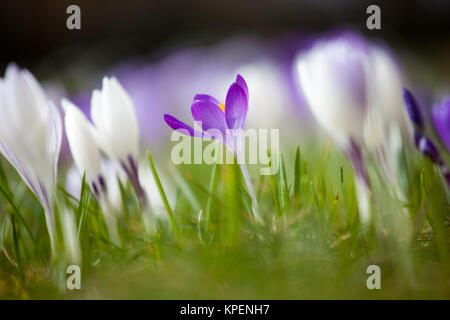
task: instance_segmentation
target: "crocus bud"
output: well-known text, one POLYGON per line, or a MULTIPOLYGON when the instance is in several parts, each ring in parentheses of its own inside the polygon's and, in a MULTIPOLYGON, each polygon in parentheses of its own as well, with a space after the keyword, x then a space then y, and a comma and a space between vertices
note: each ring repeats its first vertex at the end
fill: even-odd
POLYGON ((94 123, 95 127, 94 131, 97 142, 100 147, 110 158, 114 160, 121 166, 128 176, 139 199, 142 207, 146 207, 148 201, 145 192, 140 184, 138 172, 138 155, 139 135, 138 124, 134 106, 130 97, 114 76, 113 78, 103 77, 103 83, 102 90, 94 90, 91 101, 91 117, 94 123))
POLYGON ((403 87, 403 95, 404 101, 409 117, 413 123, 418 129, 422 130, 424 127, 424 122, 419 104, 418 104, 416 99, 412 93, 407 89, 403 87))
POLYGON ((435 106, 432 111, 432 118, 435 129, 441 141, 446 148, 449 153, 450 151, 450 98, 445 98, 442 103, 435 106))
POLYGON ((101 148, 110 158, 120 161, 126 159, 130 156, 137 160, 138 156, 138 147, 139 139, 137 118, 132 100, 114 76, 113 78, 103 77, 103 83, 102 90, 94 90, 91 102, 91 117, 95 126, 96 137, 101 148))
POLYGON ((41 86, 30 72, 26 70, 19 70, 17 66, 12 64, 7 67, 4 79, 0 79, 0 151, 3 155, 15 168, 23 180, 36 196, 45 210, 46 221, 52 247, 55 250, 55 225, 53 201, 56 185, 57 165, 61 143, 62 131, 61 119, 59 113, 54 104, 48 102, 41 86))
POLYGON ((95 196, 98 197, 102 187, 105 188, 104 180, 101 173, 100 160, 100 153, 95 141, 92 127, 79 108, 66 99, 62 99, 61 104, 65 112, 65 129, 73 159, 77 168, 81 175, 86 174, 86 178, 89 185, 95 196))

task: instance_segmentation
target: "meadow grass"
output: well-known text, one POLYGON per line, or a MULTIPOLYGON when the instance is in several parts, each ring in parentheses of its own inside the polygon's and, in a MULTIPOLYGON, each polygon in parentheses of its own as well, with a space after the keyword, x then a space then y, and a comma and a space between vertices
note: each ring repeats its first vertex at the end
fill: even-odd
MULTIPOLYGON (((155 230, 150 234, 145 232, 139 202, 128 183, 120 185, 124 208, 119 220, 119 232, 123 245, 119 247, 110 242, 100 209, 83 180, 80 200, 73 198, 60 186, 57 192, 57 208, 68 207, 74 211, 82 254, 82 290, 64 290, 66 276, 65 269, 70 262, 60 240, 57 255, 52 257, 42 209, 33 195, 4 161, 0 171, 0 297, 26 299, 110 298, 151 299, 296 299, 309 298, 378 299, 446 299, 450 299, 449 236, 449 193, 438 170, 426 159, 413 150, 408 150, 404 165, 405 202, 396 200, 376 170, 370 170, 372 186, 372 221, 364 227, 359 221, 352 167, 335 148, 327 146, 318 154, 305 154, 299 147, 280 156, 280 171, 274 176, 258 176, 254 167, 250 169, 264 223, 259 223, 252 217, 251 204, 238 165, 181 165, 170 169, 175 183, 175 203, 169 205, 164 184, 157 178, 158 190, 163 198, 165 217, 155 217, 155 230), (381 290, 367 290, 367 267, 373 264, 380 265, 382 275, 381 290)), ((159 176, 149 153, 148 158, 154 175, 159 176)), ((59 227, 58 239, 62 239, 62 231, 59 227)))

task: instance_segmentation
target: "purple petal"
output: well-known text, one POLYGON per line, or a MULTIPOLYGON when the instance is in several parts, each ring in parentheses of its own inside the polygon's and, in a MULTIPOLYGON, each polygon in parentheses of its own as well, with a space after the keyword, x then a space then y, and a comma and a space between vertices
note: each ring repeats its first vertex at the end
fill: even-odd
POLYGON ((220 107, 208 100, 198 100, 194 101, 191 107, 191 110, 194 120, 200 124, 201 128, 205 131, 212 129, 220 130, 224 135, 227 128, 224 114, 220 107))
POLYGON ((242 77, 239 73, 236 78, 235 84, 236 82, 244 91, 247 98, 247 102, 249 99, 248 86, 247 86, 246 82, 243 77, 242 77))
POLYGON ((194 102, 197 101, 205 101, 205 100, 210 102, 216 105, 218 105, 221 103, 218 100, 211 96, 206 94, 197 94, 194 98, 194 102))
POLYGON ((404 88, 403 89, 403 96, 406 108, 410 118, 414 125, 421 129, 423 129, 424 123, 419 104, 418 105, 417 101, 414 96, 408 89, 404 88))
POLYGON ((450 98, 446 98, 441 104, 434 107, 432 111, 432 117, 434 126, 439 137, 442 142, 445 146, 448 152, 450 152, 450 98))
POLYGON ((234 82, 230 87, 227 94, 225 105, 225 115, 228 128, 232 129, 236 129, 243 128, 245 124, 246 117, 248 109, 248 101, 247 96, 244 90, 241 86, 234 82))
POLYGON ((193 137, 201 137, 202 135, 203 134, 195 130, 194 129, 183 122, 168 114, 164 114, 164 119, 169 126, 173 129, 183 134, 192 136, 193 137))

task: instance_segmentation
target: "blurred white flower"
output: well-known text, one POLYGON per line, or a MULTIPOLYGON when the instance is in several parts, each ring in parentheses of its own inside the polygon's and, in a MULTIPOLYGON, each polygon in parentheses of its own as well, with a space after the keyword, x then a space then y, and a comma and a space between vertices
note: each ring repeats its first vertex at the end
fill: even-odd
POLYGON ((299 83, 311 110, 316 119, 335 141, 339 147, 349 159, 354 167, 360 218, 362 222, 368 222, 370 214, 369 198, 370 194, 368 177, 365 169, 362 151, 363 143, 363 131, 365 118, 367 113, 368 99, 368 94, 369 50, 363 40, 350 34, 330 40, 318 41, 314 47, 307 53, 299 55, 296 59, 296 69, 299 83))
POLYGON ((400 183, 400 177, 399 175, 401 168, 400 158, 403 146, 403 140, 412 136, 412 126, 403 103, 402 89, 404 85, 404 81, 398 66, 394 61, 392 56, 385 50, 379 47, 372 46, 371 51, 371 75, 368 80, 370 85, 367 115, 364 124, 364 131, 363 135, 365 145, 384 177, 389 187, 398 199, 405 200, 405 196, 400 183))
MULTIPOLYGON (((76 166, 78 170, 79 175, 69 177, 72 179, 78 179, 80 182, 79 191, 81 188, 81 175, 85 173, 87 182, 92 192, 102 209, 110 238, 116 245, 121 246, 120 237, 117 230, 117 226, 116 215, 122 211, 120 190, 118 184, 117 171, 109 164, 101 165, 100 152, 96 143, 94 136, 93 128, 79 108, 64 98, 61 102, 65 112, 65 126, 71 152, 76 166)), ((107 163, 113 160, 106 160, 107 163)))
POLYGON ((389 184, 394 187, 397 197, 403 198, 398 181, 398 155, 402 147, 402 136, 410 133, 411 127, 402 101, 402 77, 398 67, 386 50, 368 43, 355 34, 347 33, 332 39, 319 41, 308 53, 299 55, 296 60, 296 69, 300 86, 316 119, 335 141, 352 163, 356 173, 359 207, 362 221, 367 221, 369 217, 369 182, 365 167, 364 147, 368 150, 389 184))
POLYGON ((19 70, 16 65, 10 64, 7 68, 4 78, 0 80, 0 151, 14 167, 24 181, 37 197, 45 211, 46 221, 53 251, 55 247, 55 241, 54 194, 56 186, 57 165, 61 143, 62 131, 61 119, 58 111, 54 104, 48 101, 40 85, 31 73, 26 70, 19 70))
POLYGON ((352 139, 360 145, 362 141, 362 132, 367 104, 367 91, 366 84, 368 61, 368 55, 362 43, 357 46, 348 38, 338 38, 327 41, 320 41, 308 52, 297 57, 296 62, 296 69, 300 86, 316 119, 338 144, 342 148, 346 148, 352 139))

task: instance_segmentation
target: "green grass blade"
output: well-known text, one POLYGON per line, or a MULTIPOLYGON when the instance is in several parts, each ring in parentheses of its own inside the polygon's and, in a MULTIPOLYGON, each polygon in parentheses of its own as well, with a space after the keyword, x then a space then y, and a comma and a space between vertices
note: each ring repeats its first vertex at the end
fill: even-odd
POLYGON ((301 157, 300 146, 297 146, 295 157, 294 172, 294 199, 298 200, 300 199, 301 185, 301 157))
POLYGON ((279 177, 280 201, 281 209, 286 213, 287 210, 289 210, 289 198, 287 181, 286 176, 285 164, 284 159, 282 154, 280 154, 280 162, 279 177))
POLYGON ((163 188, 158 174, 154 165, 154 163, 151 155, 149 151, 148 150, 147 155, 147 156, 149 163, 153 176, 161 197, 164 204, 164 206, 168 214, 172 230, 173 230, 175 236, 179 241, 179 234, 178 227, 174 218, 172 209, 171 209, 169 204, 165 193, 163 188))
POLYGON ((217 163, 215 162, 212 167, 209 186, 209 190, 210 194, 208 198, 206 206, 205 219, 205 227, 207 230, 209 225, 210 219, 211 211, 213 200, 213 196, 215 193, 216 188, 217 184, 217 179, 218 175, 217 171, 217 163))
POLYGON ((3 189, 3 186, 0 186, 0 191, 5 199, 10 205, 13 211, 19 220, 20 222, 24 227, 33 244, 35 248, 36 255, 41 262, 43 262, 43 257, 39 249, 36 238, 33 235, 20 212, 15 204, 13 200, 8 194, 8 192, 3 189))
POLYGON ((77 235, 79 240, 80 238, 82 230, 85 228, 84 226, 86 222, 87 209, 89 204, 90 198, 89 186, 86 183, 86 173, 84 173, 83 176, 82 180, 82 184, 79 204, 77 210, 79 219, 77 235))

